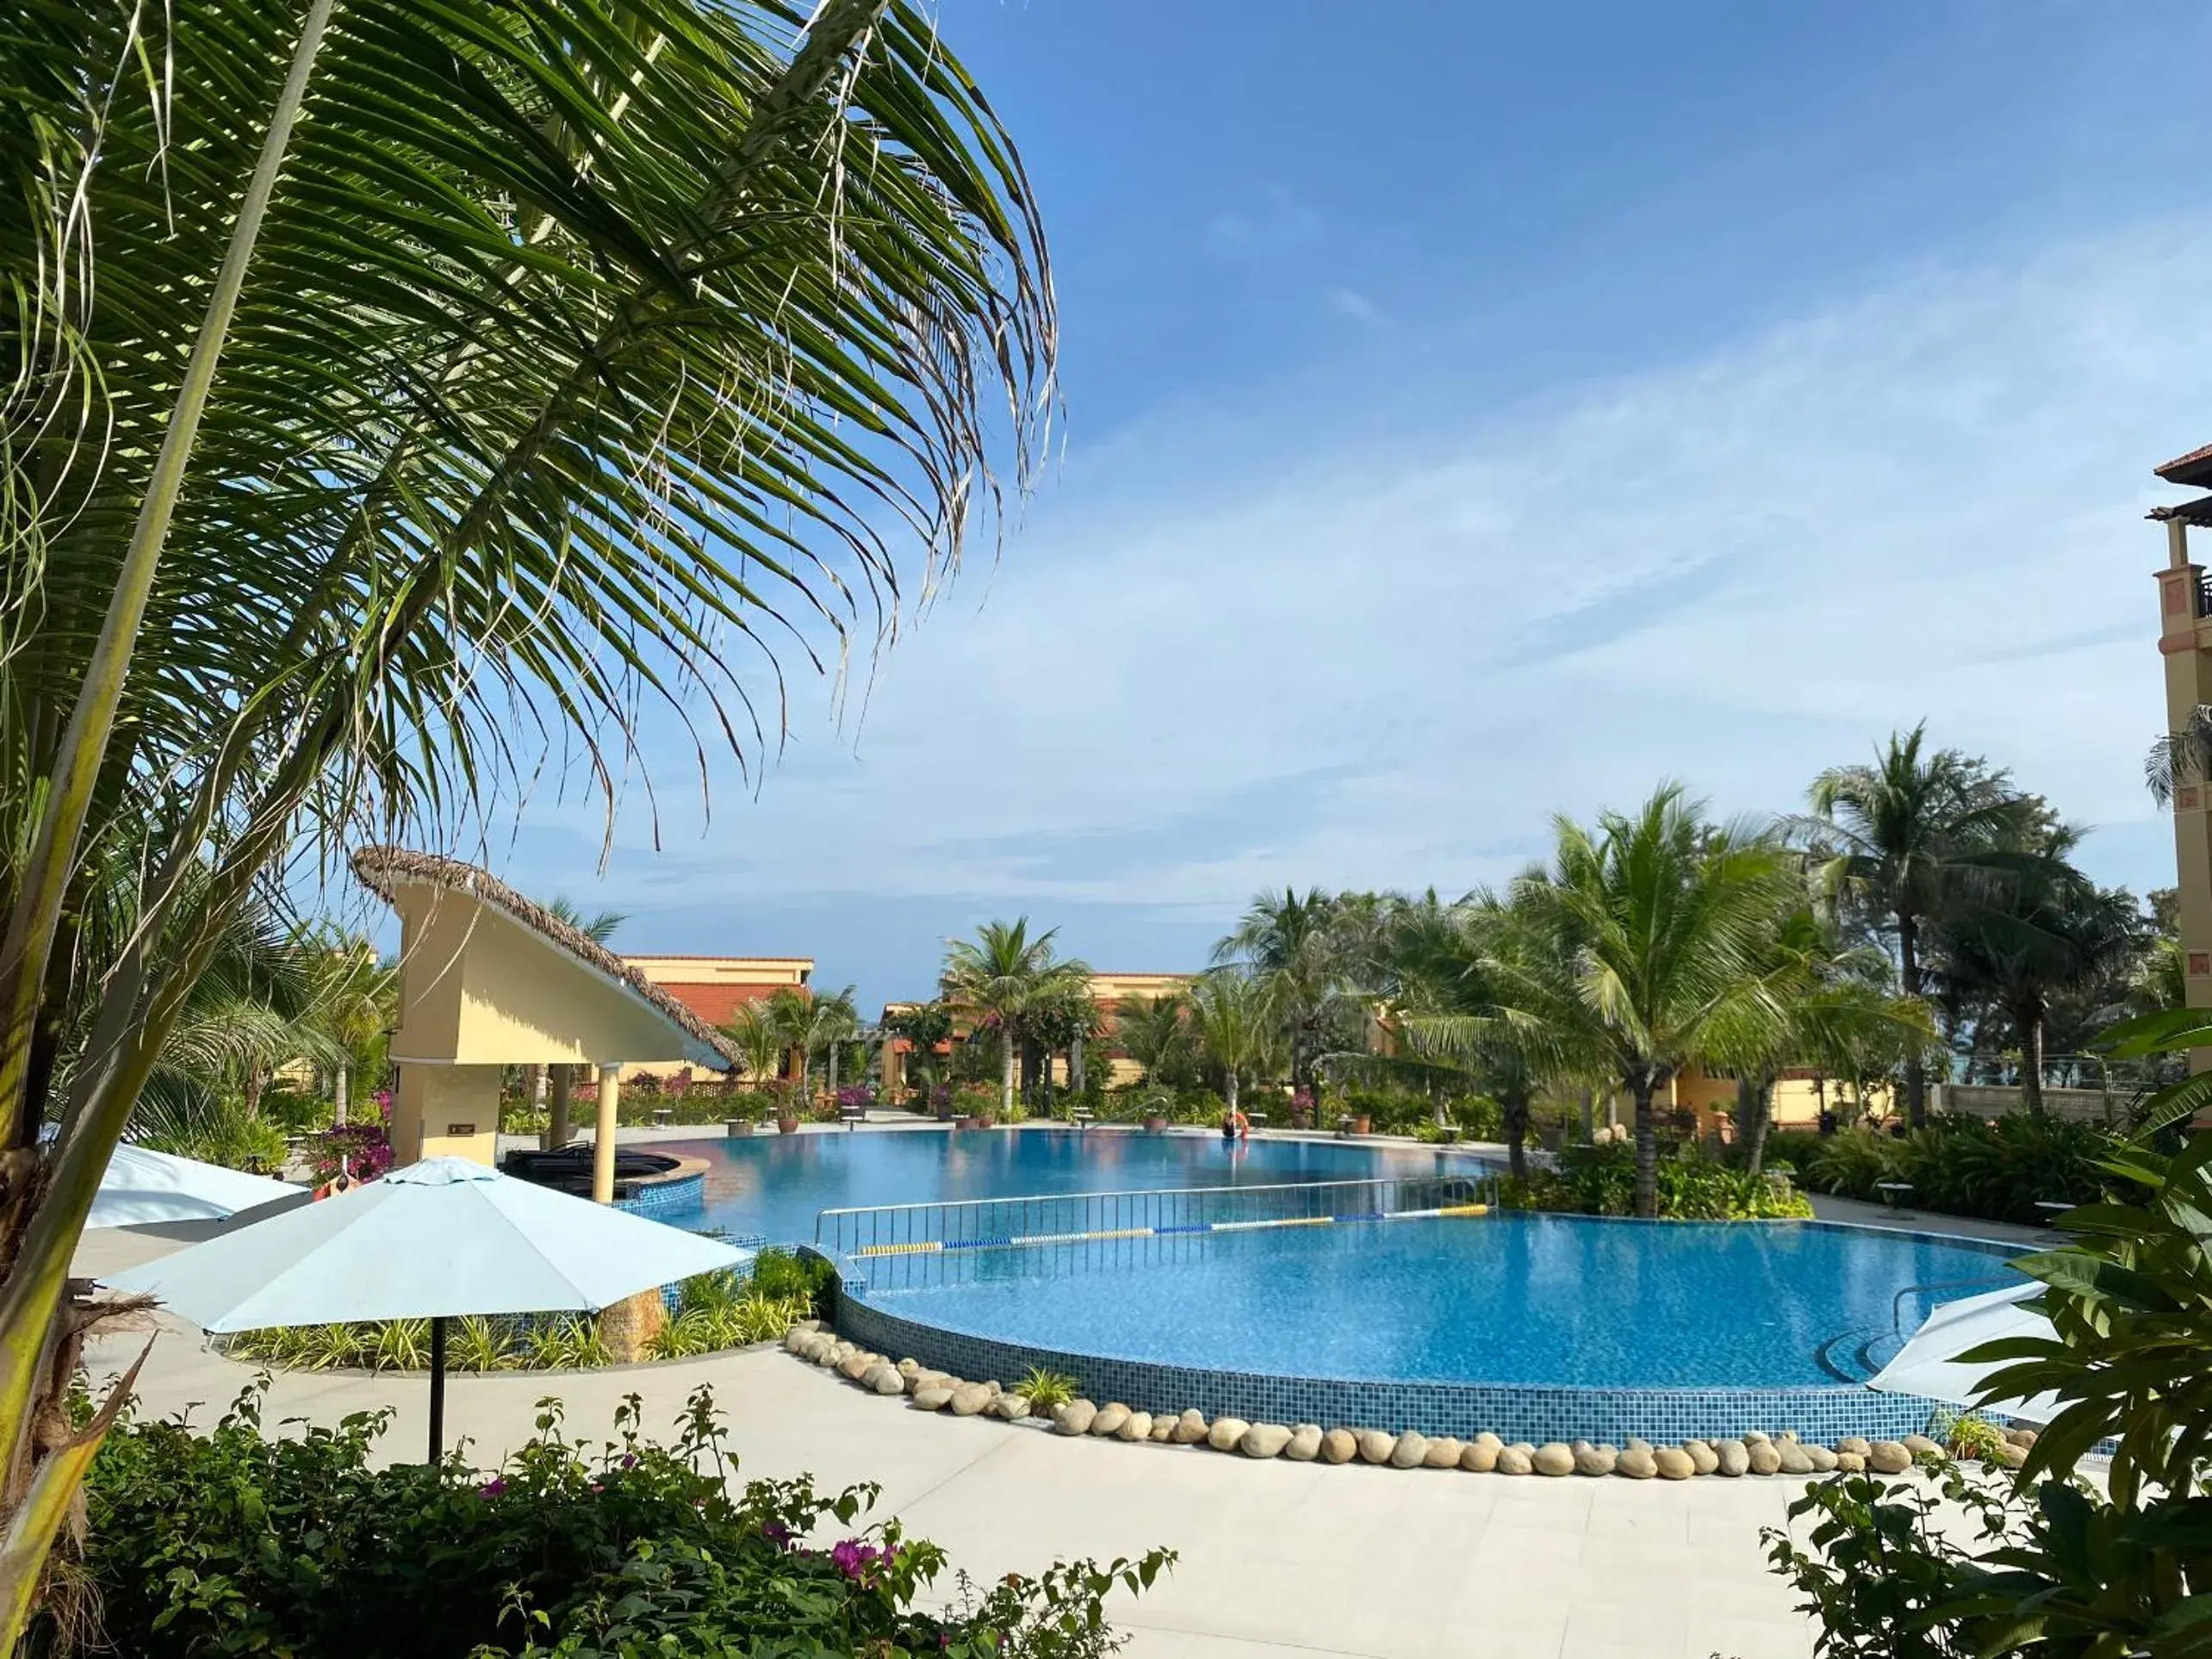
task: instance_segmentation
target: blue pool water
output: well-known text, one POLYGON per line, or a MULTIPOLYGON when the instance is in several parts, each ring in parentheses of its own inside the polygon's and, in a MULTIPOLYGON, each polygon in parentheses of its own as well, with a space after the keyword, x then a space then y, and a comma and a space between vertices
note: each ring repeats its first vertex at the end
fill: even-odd
POLYGON ((1514 1214, 903 1257, 866 1263, 867 1304, 903 1319, 1031 1347, 1204 1369, 1308 1377, 1631 1389, 1831 1387, 1863 1379, 1934 1305, 2011 1280, 2004 1255, 1954 1240, 1807 1223, 1650 1223, 1514 1214))
POLYGON ((1016 1133, 936 1131, 817 1134, 680 1143, 658 1148, 707 1161, 703 1213, 671 1220, 688 1227, 763 1236, 774 1242, 812 1242, 817 1213, 825 1209, 1108 1190, 1264 1184, 1481 1171, 1481 1162, 1462 1153, 1266 1139, 1233 1146, 1215 1136, 1037 1130, 1016 1133))

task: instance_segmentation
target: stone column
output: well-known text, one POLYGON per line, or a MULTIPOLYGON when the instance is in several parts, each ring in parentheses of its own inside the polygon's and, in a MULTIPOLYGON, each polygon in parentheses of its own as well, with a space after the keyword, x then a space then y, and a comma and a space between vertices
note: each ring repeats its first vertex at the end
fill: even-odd
POLYGON ((593 1199, 596 1203, 612 1203, 614 1194, 614 1175, 620 1062, 599 1065, 596 1126, 593 1153, 593 1199))

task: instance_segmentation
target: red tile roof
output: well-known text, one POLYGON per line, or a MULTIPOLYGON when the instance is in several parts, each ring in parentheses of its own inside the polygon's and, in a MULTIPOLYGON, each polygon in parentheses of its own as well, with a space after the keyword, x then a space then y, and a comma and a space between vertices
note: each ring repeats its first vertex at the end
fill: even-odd
POLYGON ((2212 444, 2208 444, 2154 468, 2153 472, 2168 482, 2186 486, 2212 487, 2212 444))

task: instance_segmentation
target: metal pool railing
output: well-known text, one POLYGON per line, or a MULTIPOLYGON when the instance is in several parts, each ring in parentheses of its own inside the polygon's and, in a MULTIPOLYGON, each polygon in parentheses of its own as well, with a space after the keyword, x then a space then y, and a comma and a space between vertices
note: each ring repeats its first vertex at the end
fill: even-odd
POLYGON ((1405 1217, 1484 1214, 1494 1177, 1480 1173, 1432 1174, 1345 1181, 1079 1193, 826 1209, 817 1215, 815 1246, 833 1256, 861 1258, 960 1250, 1050 1246, 1099 1240, 1161 1237, 1405 1217))

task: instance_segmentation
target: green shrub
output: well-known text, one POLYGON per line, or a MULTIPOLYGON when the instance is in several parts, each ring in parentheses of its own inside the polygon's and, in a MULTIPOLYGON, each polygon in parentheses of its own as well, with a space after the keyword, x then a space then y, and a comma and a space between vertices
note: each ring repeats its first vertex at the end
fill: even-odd
POLYGON ((944 1569, 943 1553, 889 1521, 862 1525, 874 1488, 819 1494, 808 1479, 737 1484, 710 1396, 695 1393, 670 1445, 641 1436, 636 1395, 617 1413, 615 1438, 593 1457, 562 1435, 558 1404, 548 1402, 534 1438, 488 1480, 459 1463, 371 1465, 388 1413, 271 1440, 260 1433, 258 1391, 249 1390, 212 1432, 127 1422, 110 1434, 86 1481, 89 1528, 84 1566, 109 1646, 141 1659, 285 1653, 324 1659, 708 1659, 736 1653, 800 1656, 943 1654, 953 1659, 1088 1659, 1119 1646, 1100 1605, 1109 1590, 1146 1588, 1174 1557, 1158 1550, 1134 1562, 1060 1563, 1038 1579, 1011 1575, 982 1593, 964 1580, 954 1613, 918 1612, 914 1600, 944 1569))
POLYGON ((837 1279, 835 1267, 824 1258, 779 1247, 762 1248, 755 1258, 748 1283, 752 1293, 767 1299, 807 1299, 816 1313, 826 1313, 837 1279))
MULTIPOLYGON (((1753 1175, 1706 1158, 1691 1142, 1662 1153, 1657 1166, 1657 1211, 1662 1218, 1687 1220, 1782 1219, 1811 1215, 1811 1206, 1780 1175, 1753 1175)), ((1550 1169, 1534 1170, 1524 1182, 1501 1181, 1499 1201, 1505 1207, 1607 1216, 1626 1216, 1634 1213, 1635 1149, 1632 1141, 1563 1147, 1550 1169)))
POLYGON ((2013 1112, 1992 1122, 1960 1114, 1941 1116, 1903 1139, 1859 1128, 1812 1140, 1812 1148, 1794 1158, 1800 1183, 1811 1190, 1867 1201, 1879 1200, 1881 1182, 1906 1182, 1916 1209, 2031 1225, 2047 1219, 2039 1204, 2045 1201, 2084 1203, 2096 1200, 2105 1181, 2097 1164, 2116 1142, 2100 1125, 2013 1112))
POLYGON ((163 1113, 148 1118, 137 1141, 151 1150, 196 1159, 229 1168, 275 1174, 282 1171, 289 1158, 289 1145, 283 1128, 274 1122, 247 1115, 242 1103, 233 1098, 205 1102, 188 1109, 163 1113))

